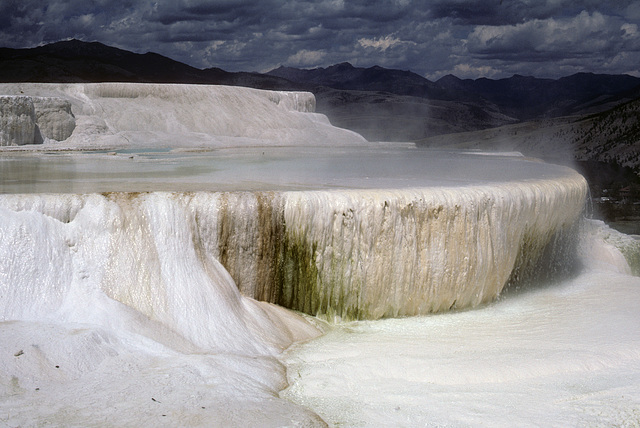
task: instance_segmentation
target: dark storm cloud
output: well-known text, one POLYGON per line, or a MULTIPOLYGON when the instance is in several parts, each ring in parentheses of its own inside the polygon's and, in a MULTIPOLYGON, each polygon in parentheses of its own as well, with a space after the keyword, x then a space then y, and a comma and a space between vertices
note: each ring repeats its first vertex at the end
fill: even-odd
POLYGON ((436 0, 421 2, 405 0, 308 0, 50 0, 0 0, 0 46, 29 47, 71 38, 101 42, 137 52, 154 51, 198 67, 219 67, 229 70, 265 71, 280 65, 303 67, 325 66, 345 61, 361 66, 377 65, 412 70, 434 79, 449 73, 464 77, 504 77, 515 73, 554 77, 581 71, 640 74, 637 67, 640 62, 640 2, 631 0, 436 0))
POLYGON ((499 59, 506 55, 518 55, 522 61, 535 54, 550 54, 554 56, 560 54, 571 56, 588 53, 595 53, 622 48, 623 37, 619 37, 622 25, 620 19, 607 17, 597 12, 591 14, 582 11, 578 16, 564 19, 531 20, 521 24, 505 26, 477 26, 469 36, 468 41, 468 49, 470 53, 482 55, 494 59, 499 59))
POLYGON ((168 26, 181 22, 198 22, 215 21, 236 22, 239 24, 253 22, 259 22, 260 20, 270 8, 274 6, 270 1, 242 1, 238 0, 218 1, 214 2, 208 1, 183 1, 167 1, 155 2, 152 7, 147 16, 150 21, 156 21, 168 26))
POLYGON ((546 19, 561 16, 575 15, 583 11, 592 12, 598 10, 618 11, 629 5, 633 0, 541 0, 488 0, 484 1, 468 0, 441 0, 433 2, 430 11, 430 16, 435 19, 444 18, 452 18, 457 25, 505 25, 522 23, 534 19, 546 19))
POLYGON ((512 7, 502 7, 502 2, 499 0, 492 0, 481 2, 469 0, 455 2, 453 1, 440 1, 433 4, 430 10, 430 17, 433 19, 450 18, 458 25, 491 24, 497 22, 506 23, 517 21, 517 17, 511 16, 512 7), (502 14, 497 13, 501 10, 502 14))
POLYGON ((637 24, 628 22, 622 16, 604 15, 597 11, 591 12, 583 11, 573 17, 536 19, 513 25, 491 26, 476 26, 469 35, 467 41, 467 51, 471 59, 485 63, 504 64, 507 68, 513 64, 529 63, 534 70, 542 70, 550 64, 555 64, 559 70, 566 70, 565 74, 586 68, 586 71, 637 72, 637 66, 628 60, 632 57, 637 61, 640 50, 640 41, 637 24))

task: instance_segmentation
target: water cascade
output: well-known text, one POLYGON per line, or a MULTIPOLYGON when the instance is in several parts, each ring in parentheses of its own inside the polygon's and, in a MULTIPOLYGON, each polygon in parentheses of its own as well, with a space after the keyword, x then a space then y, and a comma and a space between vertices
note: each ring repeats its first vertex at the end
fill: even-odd
POLYGON ((102 231, 113 247, 90 253, 109 262, 100 289, 109 290, 112 297, 149 315, 158 309, 149 306, 151 290, 155 289, 167 267, 154 254, 167 253, 152 239, 164 230, 158 224, 184 236, 190 248, 180 253, 195 255, 182 263, 204 265, 206 272, 211 272, 210 263, 222 263, 244 295, 314 315, 336 316, 345 319, 371 319, 422 314, 478 305, 496 298, 508 281, 533 275, 532 270, 548 251, 563 251, 562 264, 566 265, 575 233, 575 225, 581 213, 586 191, 585 179, 568 170, 559 169, 562 174, 552 180, 541 179, 489 185, 386 189, 269 191, 105 193, 62 197, 36 195, 2 196, 0 202, 5 208, 39 214, 69 224, 86 205, 99 204, 109 228, 102 231), (139 290, 144 290, 144 296, 130 300, 139 290), (156 224, 151 221, 159 216, 168 216, 156 224))
POLYGON ((346 319, 370 319, 413 315, 474 306, 494 299, 512 276, 525 276, 541 258, 545 249, 552 245, 570 245, 574 225, 581 211, 585 189, 585 182, 579 176, 570 176, 561 181, 524 183, 497 186, 429 189, 282 192, 198 195, 193 211, 199 223, 213 224, 209 241, 202 243, 229 271, 244 294, 314 315, 333 315, 346 319))

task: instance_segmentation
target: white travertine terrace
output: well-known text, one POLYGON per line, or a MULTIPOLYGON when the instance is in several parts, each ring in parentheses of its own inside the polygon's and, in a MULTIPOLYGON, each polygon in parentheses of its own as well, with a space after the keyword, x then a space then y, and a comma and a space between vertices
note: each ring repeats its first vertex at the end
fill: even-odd
POLYGON ((37 97, 21 95, 12 95, 8 96, 0 94, 0 146, 8 146, 40 144, 46 139, 61 141, 70 137, 75 127, 75 119, 71 111, 71 104, 66 99, 49 97, 37 97))
POLYGON ((57 141, 61 141, 65 140, 71 136, 76 126, 75 118, 71 111, 71 103, 66 99, 54 97, 32 97, 35 112, 36 120, 41 139, 49 139, 57 141))
MULTIPOLYGON (((587 184, 575 171, 512 155, 477 156, 466 153, 439 153, 371 144, 352 132, 332 127, 324 116, 313 113, 313 95, 210 86, 114 84, 0 84, 0 94, 59 98, 69 103, 77 124, 68 139, 18 147, 3 147, 0 159, 0 381, 0 422, 13 426, 48 424, 63 426, 326 426, 323 421, 359 425, 469 425, 508 421, 515 416, 521 425, 543 415, 542 424, 581 425, 590 410, 618 425, 637 416, 639 362, 637 280, 619 272, 587 270, 613 266, 628 269, 614 239, 589 238, 586 273, 566 285, 543 288, 520 300, 509 297, 491 306, 430 317, 401 317, 477 306, 495 299, 508 288, 570 272, 576 257, 587 184), (319 338, 326 320, 381 320, 331 324, 319 338), (323 320, 298 314, 285 307, 320 316, 323 320), (507 407, 524 397, 527 405, 507 407)), ((27 126, 12 119, 1 125, 22 139, 27 126)), ((25 104, 23 116, 35 123, 36 111, 25 104)), ((67 128, 60 122, 53 133, 67 128)))
POLYGON ((36 127, 35 118, 35 113, 33 103, 29 97, 19 96, 0 96, 0 146, 12 145, 33 144, 35 141, 35 131, 36 127))
MULTIPOLYGON (((173 290, 174 283, 200 283, 198 279, 163 278, 162 260, 177 262, 167 253, 194 254, 194 259, 183 262, 202 269, 203 279, 226 267, 244 295, 316 315, 334 315, 345 318, 376 318, 412 315, 473 306, 495 299, 511 278, 524 275, 540 260, 549 245, 570 245, 584 202, 587 184, 579 174, 568 173, 563 177, 549 180, 451 188, 236 192, 150 193, 112 193, 86 196, 0 195, 0 204, 7 209, 58 220, 64 230, 68 222, 83 231, 81 238, 93 249, 95 219, 103 217, 107 228, 95 232, 108 237, 109 245, 91 250, 83 257, 99 257, 103 270, 94 273, 97 288, 109 294, 117 284, 118 290, 112 297, 150 316, 159 312, 154 305, 160 289, 173 290), (152 218, 163 218, 158 223, 182 236, 176 247, 161 248, 152 218), (99 213, 83 214, 96 204, 100 207, 99 213), (136 296, 137 303, 129 302, 126 296, 136 296)), ((23 244, 11 240, 5 243, 5 263, 56 265, 56 260, 31 260, 16 255, 15 249, 23 244)), ((46 254, 64 253, 64 239, 46 254)), ((19 277, 26 282, 44 281, 40 273, 38 278, 19 277)), ((555 254, 565 262, 567 254, 555 254)))
POLYGON ((406 316, 474 306, 495 299, 509 280, 529 275, 545 251, 556 251, 554 263, 570 263, 572 246, 575 242, 575 225, 582 212, 586 188, 584 180, 576 174, 557 180, 475 187, 423 189, 238 193, 215 194, 199 193, 189 200, 189 209, 206 232, 198 234, 205 248, 222 262, 245 294, 316 315, 329 315, 349 319, 406 316))
MULTIPOLYGON (((523 279, 550 252, 549 246, 569 245, 587 193, 586 180, 570 169, 545 165, 516 157, 473 157, 466 155, 445 155, 407 149, 375 150, 354 133, 329 126, 325 117, 314 113, 314 95, 216 86, 102 83, 94 84, 28 84, 0 86, 1 91, 66 98, 79 122, 71 137, 59 144, 79 149, 108 143, 159 149, 171 141, 181 148, 207 141, 209 150, 229 141, 258 141, 264 149, 236 153, 232 150, 202 153, 202 157, 183 158, 169 150, 129 162, 106 154, 91 164, 91 155, 78 154, 69 161, 64 157, 24 158, 7 156, 1 165, 5 180, 0 193, 23 192, 22 181, 30 192, 55 192, 79 181, 82 193, 105 192, 109 195, 79 196, 82 206, 96 199, 109 208, 106 222, 122 226, 104 230, 113 245, 101 256, 115 267, 105 270, 96 285, 106 293, 113 288, 106 282, 113 275, 126 277, 114 282, 146 304, 128 303, 149 316, 158 313, 150 293, 160 285, 171 288, 161 277, 161 261, 149 258, 158 251, 148 218, 170 214, 171 227, 187 234, 180 254, 198 253, 200 265, 208 258, 219 261, 245 295, 315 315, 354 319, 404 316, 475 306, 496 298, 507 283, 523 279), (132 223, 135 218, 136 237, 122 241, 132 223), (294 144, 298 147, 276 150, 273 146, 294 144), (135 194, 137 190, 175 192, 135 194), (286 191, 292 184, 299 191, 286 191)), ((26 204, 41 215, 66 221, 65 198, 34 196, 3 196, 1 204, 26 204)))
POLYGON ((299 92, 265 91, 247 88, 205 85, 153 84, 123 83, 50 84, 25 83, 21 84, 0 84, 0 94, 58 98, 67 100, 76 119, 76 127, 72 135, 49 148, 85 149, 125 147, 184 147, 258 145, 363 145, 366 141, 359 134, 331 126, 326 117, 315 113, 315 98, 311 93, 299 92))

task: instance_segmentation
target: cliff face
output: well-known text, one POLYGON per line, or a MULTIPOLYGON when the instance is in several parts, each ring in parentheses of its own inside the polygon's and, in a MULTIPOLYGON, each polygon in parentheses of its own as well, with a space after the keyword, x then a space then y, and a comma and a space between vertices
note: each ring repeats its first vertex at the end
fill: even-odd
POLYGON ((18 96, 8 97, 4 96, 0 98, 0 145, 14 145, 33 144, 35 141, 35 113, 33 103, 29 97, 16 97, 18 96))
POLYGON ((67 100, 60 98, 51 98, 27 96, 0 96, 0 146, 24 145, 29 144, 40 144, 46 139, 61 141, 70 137, 75 127, 75 118, 71 110, 71 103, 67 100))
MULTIPOLYGON (((167 310, 187 311, 185 297, 214 293, 210 300, 228 302, 236 284, 243 295, 315 315, 348 319, 369 319, 414 315, 475 306, 494 299, 507 284, 540 278, 540 274, 558 271, 554 266, 570 266, 575 243, 573 225, 581 215, 587 183, 577 173, 567 170, 567 174, 552 180, 522 180, 499 185, 378 190, 269 191, 265 192, 112 193, 81 195, 2 195, 0 205, 6 217, 16 218, 16 222, 2 226, 8 232, 6 246, 15 250, 4 261, 4 271, 18 275, 0 285, 13 296, 15 281, 35 282, 47 290, 52 283, 64 293, 70 282, 81 288, 88 285, 177 331, 193 328, 171 324, 183 318, 167 310), (39 221, 56 232, 52 237, 35 227, 27 240, 20 238, 20 221, 30 228, 39 221), (66 281, 53 266, 59 256, 68 269, 66 281), (38 272, 33 279, 22 270, 38 272)), ((191 342, 213 346, 217 339, 197 336, 207 329, 199 327, 184 333, 191 342)), ((10 312, 14 306, 7 303, 5 310, 10 312)))

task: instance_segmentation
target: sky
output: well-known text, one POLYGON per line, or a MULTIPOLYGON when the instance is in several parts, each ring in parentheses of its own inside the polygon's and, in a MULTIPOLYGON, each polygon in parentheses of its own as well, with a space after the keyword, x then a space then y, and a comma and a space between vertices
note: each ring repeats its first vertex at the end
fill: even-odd
POLYGON ((228 71, 250 71, 265 72, 282 65, 301 68, 325 67, 347 61, 358 67, 378 66, 413 71, 433 81, 450 73, 463 78, 503 78, 518 74, 530 76, 556 78, 582 72, 640 75, 640 0, 364 0, 156 0, 0 0, 0 47, 26 48, 74 38, 85 41, 95 41, 139 53, 155 52, 199 68, 218 67, 228 71))

